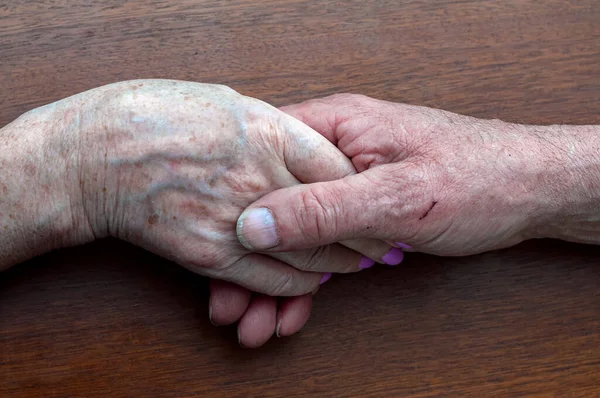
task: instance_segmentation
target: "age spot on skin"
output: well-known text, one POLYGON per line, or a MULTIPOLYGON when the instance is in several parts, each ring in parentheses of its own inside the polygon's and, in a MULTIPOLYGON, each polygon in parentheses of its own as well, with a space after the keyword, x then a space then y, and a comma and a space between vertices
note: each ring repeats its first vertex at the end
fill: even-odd
POLYGON ((255 192, 259 192, 263 190, 263 187, 258 183, 250 181, 250 182, 247 183, 247 187, 249 191, 255 193, 255 192))
POLYGON ((181 169, 181 163, 173 160, 168 162, 169 166, 172 171, 177 172, 181 169))
POLYGON ((420 217, 419 216, 419 220, 421 220, 425 218, 435 206, 438 202, 437 201, 433 201, 431 205, 427 211, 420 217))
POLYGON ((208 208, 199 201, 186 201, 180 204, 180 210, 184 212, 186 214, 192 214, 198 217, 203 217, 209 214, 208 208))
POLYGON ((24 166, 24 171, 27 176, 34 176, 36 171, 36 166, 33 164, 30 163, 24 166))
POLYGON ((150 225, 154 225, 159 220, 159 216, 157 214, 153 214, 148 218, 148 222, 150 225))

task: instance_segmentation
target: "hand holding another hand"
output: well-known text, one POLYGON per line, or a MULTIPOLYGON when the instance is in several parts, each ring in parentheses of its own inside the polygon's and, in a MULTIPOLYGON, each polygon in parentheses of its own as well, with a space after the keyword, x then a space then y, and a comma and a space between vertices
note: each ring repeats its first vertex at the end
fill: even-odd
POLYGON ((526 126, 468 117, 434 109, 387 102, 356 95, 337 95, 283 108, 288 115, 260 101, 240 95, 228 87, 166 80, 143 80, 118 83, 95 89, 26 113, 0 131, 0 161, 5 172, 0 177, 0 187, 4 193, 0 209, 0 223, 5 231, 0 237, 0 269, 46 251, 111 236, 132 242, 201 274, 216 278, 211 287, 211 319, 219 325, 240 321, 238 333, 243 346, 261 346, 274 333, 287 336, 299 330, 310 316, 311 294, 333 272, 352 272, 372 266, 376 261, 393 265, 402 261, 402 249, 442 255, 465 255, 510 246, 529 238, 552 237, 598 244, 597 206, 598 136, 595 126, 526 126), (296 296, 278 302, 276 296, 296 296))
MULTIPOLYGON (((415 250, 444 255, 470 254, 515 244, 529 236, 533 217, 539 207, 533 192, 537 180, 530 161, 532 153, 542 149, 521 125, 517 131, 506 123, 480 120, 433 109, 381 101, 358 95, 336 95, 282 108, 286 112, 314 128, 347 155, 360 173, 337 180, 296 186, 269 193, 250 206, 240 219, 237 229, 247 249, 273 252, 311 247, 352 239, 382 239, 404 250, 415 250), (266 214, 274 217, 262 226, 266 214), (257 216, 253 216, 253 209, 260 209, 257 216), (250 224, 243 221, 255 218, 250 224)), ((245 289, 216 280, 212 282, 211 297, 212 318, 216 323, 227 324, 242 318, 237 330, 240 336, 265 342, 270 335, 262 330, 275 319, 285 326, 282 335, 292 334, 301 328, 308 319, 312 297, 298 298, 293 304, 279 307, 262 305, 260 309, 249 305, 251 294, 245 289)), ((383 256, 383 262, 396 263, 402 260, 402 251, 397 249, 383 256)), ((326 271, 339 272, 335 264, 330 264, 326 271)))
MULTIPOLYGON (((267 193, 277 189, 310 182, 333 180, 356 173, 350 161, 327 140, 299 121, 258 100, 246 97, 224 86, 165 80, 138 80, 107 85, 28 112, 1 130, 0 142, 4 147, 2 163, 10 167, 2 177, 3 189, 15 197, 6 196, 0 215, 6 215, 7 226, 0 242, 0 267, 4 268, 51 249, 83 243, 110 236, 128 241, 174 261, 198 273, 234 283, 218 282, 226 291, 243 298, 243 306, 233 306, 231 312, 220 312, 216 299, 214 321, 228 322, 246 314, 241 324, 251 322, 252 315, 268 308, 269 319, 260 318, 266 338, 275 332, 277 302, 273 296, 302 296, 281 301, 281 308, 301 308, 310 310, 310 296, 329 275, 321 271, 333 265, 340 272, 352 272, 374 263, 353 248, 378 260, 392 248, 379 240, 352 241, 288 253, 282 252, 265 254, 253 253, 239 243, 236 234, 236 222, 243 209, 267 193), (15 209, 25 207, 34 210, 15 218, 15 209), (253 298, 241 286, 266 295, 253 298), (21 187, 29 181, 30 189, 25 193, 21 187)), ((291 333, 305 321, 280 323, 282 334, 291 333)), ((245 339, 248 346, 258 345, 263 337, 245 339)))
MULTIPOLYGON (((358 95, 336 95, 281 108, 318 131, 348 156, 359 173, 331 182, 323 182, 291 187, 267 194, 247 209, 240 219, 252 218, 268 209, 272 218, 265 219, 269 227, 260 228, 254 223, 240 226, 241 241, 249 249, 274 251, 300 249, 350 239, 381 239, 406 249, 441 255, 466 255, 510 246, 535 236, 539 222, 544 221, 544 205, 550 198, 541 195, 540 177, 549 173, 544 155, 546 148, 537 136, 524 126, 513 125, 495 120, 483 120, 434 109, 381 101, 358 95)), ((336 272, 332 265, 327 271, 336 272)))
MULTIPOLYGON (((349 160, 324 138, 297 120, 258 100, 243 96, 227 87, 186 82, 152 80, 128 82, 107 86, 92 94, 104 101, 97 116, 104 122, 102 133, 89 135, 88 154, 81 163, 85 180, 82 195, 91 233, 96 237, 115 236, 143 247, 204 275, 236 283, 258 292, 276 296, 296 296, 314 291, 324 276, 320 271, 334 264, 345 272, 357 271, 363 258, 360 254, 344 246, 336 244, 289 253, 271 253, 267 255, 252 253, 238 243, 235 227, 239 215, 246 206, 273 190, 303 183, 341 178, 355 172, 349 160)), ((391 248, 381 241, 373 245, 384 253, 391 248)))

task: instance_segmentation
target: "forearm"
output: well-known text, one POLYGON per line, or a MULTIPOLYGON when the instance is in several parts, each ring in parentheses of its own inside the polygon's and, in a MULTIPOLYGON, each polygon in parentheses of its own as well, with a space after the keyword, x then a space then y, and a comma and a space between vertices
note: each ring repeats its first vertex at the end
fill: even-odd
POLYGON ((538 197, 544 208, 537 227, 536 236, 561 239, 583 243, 600 244, 600 126, 571 126, 556 125, 552 126, 526 126, 527 130, 537 143, 539 156, 533 156, 531 161, 537 163, 535 167, 538 171, 537 177, 538 197))
POLYGON ((76 101, 62 101, 28 112, 0 130, 0 270, 53 249, 83 243, 90 239, 89 227, 85 225, 85 216, 82 212, 79 184, 78 167, 80 153, 76 137, 81 133, 80 108, 81 104, 76 101))

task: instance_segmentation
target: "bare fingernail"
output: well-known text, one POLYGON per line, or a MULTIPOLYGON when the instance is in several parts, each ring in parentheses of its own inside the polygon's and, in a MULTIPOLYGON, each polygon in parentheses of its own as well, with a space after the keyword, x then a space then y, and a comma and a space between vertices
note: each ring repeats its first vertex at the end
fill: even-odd
POLYGON ((282 320, 279 320, 276 327, 276 332, 275 330, 276 337, 280 338, 281 337, 280 334, 280 330, 282 322, 282 320))
POLYGON ((331 278, 332 274, 333 273, 325 273, 322 278, 320 282, 320 286, 321 285, 325 283, 331 278))
POLYGON ((217 324, 213 322, 212 317, 213 308, 212 310, 212 304, 209 300, 209 315, 208 313, 210 323, 214 326, 218 326, 217 324))
POLYGON ((400 264, 403 260, 404 256, 404 254, 402 250, 398 248, 392 248, 387 254, 382 257, 382 260, 385 264, 390 265, 396 265, 400 264))
POLYGON ((271 211, 266 208, 256 208, 247 210, 239 217, 237 225, 237 235, 240 242, 243 246, 250 250, 265 250, 277 246, 279 239, 276 222, 271 211))
POLYGON ((360 269, 367 269, 372 267, 375 263, 375 261, 365 256, 364 255, 361 259, 359 266, 360 269))
POLYGON ((406 249, 412 249, 412 246, 409 245, 401 242, 395 242, 395 243, 399 248, 406 249))
POLYGON ((237 334, 238 340, 239 345, 243 348, 245 348, 245 347, 242 343, 240 334, 240 330, 238 326, 237 330, 237 334))

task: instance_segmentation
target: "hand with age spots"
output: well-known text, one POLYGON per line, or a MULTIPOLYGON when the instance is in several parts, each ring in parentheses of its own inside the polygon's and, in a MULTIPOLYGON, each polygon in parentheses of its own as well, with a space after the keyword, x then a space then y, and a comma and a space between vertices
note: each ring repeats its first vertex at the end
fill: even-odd
POLYGON ((349 272, 372 266, 372 259, 393 265, 402 259, 401 248, 445 255, 469 254, 511 245, 527 238, 556 238, 587 243, 600 243, 597 215, 600 184, 598 126, 526 126, 476 119, 431 109, 379 101, 360 96, 340 95, 288 107, 284 110, 314 128, 351 158, 352 163, 313 130, 267 105, 221 86, 169 81, 132 81, 106 86, 30 111, 0 130, 0 270, 55 248, 82 244, 109 235, 133 242, 202 274, 224 279, 211 282, 211 318, 215 324, 239 322, 240 343, 251 348, 265 343, 274 332, 283 336, 297 332, 309 317, 312 293, 328 272, 349 272), (297 296, 276 302, 275 295, 297 296), (236 241, 236 220, 239 237, 245 248, 236 241))
POLYGON ((253 253, 240 244, 236 235, 236 223, 243 209, 269 192, 294 185, 342 178, 356 172, 349 160, 326 139, 296 119, 258 100, 246 97, 224 86, 165 80, 138 80, 118 83, 98 88, 29 112, 1 130, 3 159, 2 187, 10 193, 0 205, 0 220, 7 231, 0 239, 0 266, 4 268, 51 249, 83 243, 110 236, 125 240, 165 257, 197 273, 222 280, 213 284, 211 305, 213 322, 222 324, 240 320, 240 340, 244 346, 260 346, 277 330, 284 335, 292 334, 304 324, 310 310, 311 295, 328 276, 322 272, 332 266, 339 272, 354 272, 371 265, 392 249, 388 244, 375 240, 357 240, 289 253, 282 252, 266 254, 253 253), (15 220, 15 209, 26 203, 32 211, 15 220), (281 300, 278 315, 276 296, 300 296, 281 300), (21 187, 23 183, 33 188, 25 193, 21 187), (230 306, 223 312, 223 298, 230 306), (261 294, 251 297, 248 289, 261 294), (261 329, 257 335, 256 319, 261 329))

